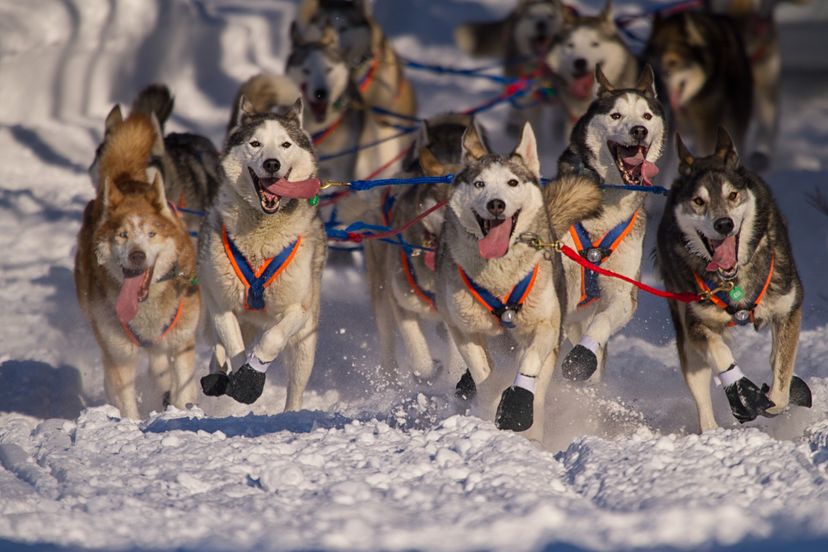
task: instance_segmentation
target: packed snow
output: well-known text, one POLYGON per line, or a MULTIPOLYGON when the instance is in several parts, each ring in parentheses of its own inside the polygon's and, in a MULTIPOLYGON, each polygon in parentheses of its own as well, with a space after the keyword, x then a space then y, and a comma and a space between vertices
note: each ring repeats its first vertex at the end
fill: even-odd
MULTIPOLYGON (((265 395, 252 407, 205 397, 192 409, 163 411, 147 374, 143 382, 142 421, 122 419, 104 398, 99 350, 76 303, 72 273, 75 239, 83 207, 94 193, 87 172, 112 103, 126 104, 148 82, 166 82, 177 98, 169 130, 200 132, 219 145, 238 84, 259 70, 282 71, 295 3, 270 0, 0 0, 0 293, 0 550, 128 549, 133 550, 687 550, 827 549, 828 541, 828 378, 823 368, 828 352, 828 292, 824 292, 828 218, 811 206, 808 196, 828 178, 828 75, 784 60, 782 129, 773 171, 767 175, 790 226, 796 260, 807 292, 796 372, 813 388, 815 406, 740 426, 732 419, 722 390, 714 390, 715 411, 723 429, 697 436, 695 407, 679 373, 671 324, 663 300, 642 295, 636 318, 609 344, 610 358, 604 383, 580 387, 555 378, 548 402, 545 443, 495 429, 491 401, 482 401, 467 414, 458 412, 450 396, 458 374, 448 371, 432 384, 390 381, 377 366, 376 345, 364 277, 354 263, 333 263, 325 272, 318 359, 302 411, 283 414, 284 376, 271 368, 265 395)), ((403 18, 397 0, 377 0, 374 11, 399 50, 415 60, 477 66, 453 46, 450 29, 461 22, 502 16, 510 6, 496 0, 407 0, 403 18)), ((471 106, 500 92, 489 83, 410 71, 424 115, 471 106)), ((742 368, 757 383, 769 380, 770 333, 736 330, 732 346, 742 368)), ((507 340, 501 341, 495 369, 502 377, 490 387, 495 395, 515 372, 507 340)), ((513 146, 502 134, 506 109, 497 108, 482 118, 501 150, 513 146)), ((544 152, 544 172, 552 174, 559 148, 548 144, 544 152)), ((618 2, 619 10, 633 12, 653 2, 618 2)), ((645 283, 658 285, 648 256, 643 269, 645 283)), ((207 373, 207 350, 199 348, 200 372, 207 373)), ((446 349, 436 330, 432 336, 438 356, 446 349)), ((659 200, 650 201, 653 221, 659 217, 659 200)))

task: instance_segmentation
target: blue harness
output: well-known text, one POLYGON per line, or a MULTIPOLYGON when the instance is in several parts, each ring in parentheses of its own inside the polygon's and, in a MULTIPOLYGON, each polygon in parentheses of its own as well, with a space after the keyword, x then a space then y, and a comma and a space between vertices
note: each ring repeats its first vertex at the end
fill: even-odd
POLYGON ((487 308, 492 315, 498 318, 504 327, 511 329, 515 327, 514 320, 533 286, 540 266, 536 264, 532 271, 531 271, 513 287, 512 291, 502 300, 472 280, 459 265, 458 269, 460 276, 467 288, 477 301, 487 308))

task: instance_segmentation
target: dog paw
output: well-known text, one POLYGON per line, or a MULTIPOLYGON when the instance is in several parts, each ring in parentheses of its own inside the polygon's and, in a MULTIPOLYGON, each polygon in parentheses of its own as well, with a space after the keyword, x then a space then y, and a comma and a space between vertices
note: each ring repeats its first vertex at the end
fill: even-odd
POLYGON ((228 375, 222 372, 217 372, 215 373, 211 373, 201 378, 200 382, 202 387, 203 393, 208 396, 220 396, 226 394, 230 381, 230 379, 228 375))
POLYGON ((774 406, 774 404, 765 394, 762 390, 746 377, 742 377, 730 385, 725 387, 725 392, 729 402, 733 415, 740 423, 744 423, 753 420, 758 416, 774 406))
POLYGON ((508 387, 502 394, 495 419, 496 426, 500 429, 521 432, 530 428, 533 423, 533 406, 534 394, 530 391, 521 387, 508 387))
POLYGON ((227 391, 227 395, 239 402, 245 404, 253 404, 261 395, 263 390, 266 377, 264 372, 260 372, 251 368, 248 364, 244 364, 234 373, 229 376, 230 380, 227 391))
POLYGON ((455 397, 466 402, 470 402, 476 395, 476 385, 468 369, 462 376, 456 385, 455 392, 455 397))
POLYGON ((172 404, 171 399, 171 391, 167 391, 163 393, 162 400, 162 406, 166 411, 166 408, 170 406, 172 404))
POLYGON ((562 363, 562 373, 565 378, 572 381, 586 381, 594 374, 597 369, 598 364, 596 355, 589 349, 581 345, 576 345, 567 355, 562 363))
MULTIPOLYGON (((810 389, 806 382, 797 376, 793 376, 790 384, 789 397, 788 403, 781 405, 776 404, 760 414, 770 417, 780 414, 786 409, 789 404, 809 408, 812 406, 812 394, 810 389)), ((770 391, 770 387, 766 384, 762 384, 761 392, 767 396, 770 391)))

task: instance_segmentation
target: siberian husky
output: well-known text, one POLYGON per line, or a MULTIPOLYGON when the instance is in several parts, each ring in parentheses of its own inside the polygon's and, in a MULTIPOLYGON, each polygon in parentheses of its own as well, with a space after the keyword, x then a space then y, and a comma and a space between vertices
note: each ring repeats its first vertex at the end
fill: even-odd
POLYGON ((339 33, 343 56, 350 69, 353 78, 362 96, 368 105, 380 107, 395 113, 412 116, 416 114, 417 109, 414 88, 406 77, 403 65, 390 42, 372 15, 369 0, 303 0, 298 8, 297 23, 299 32, 305 41, 319 40, 324 34, 326 27, 331 26, 339 33))
POLYGON ((100 182, 98 194, 85 208, 75 261, 75 282, 78 301, 93 330, 103 356, 105 390, 108 398, 125 417, 139 418, 135 387, 136 369, 144 349, 149 357, 149 367, 163 395, 163 402, 181 408, 197 400, 197 388, 194 381, 195 359, 195 335, 199 320, 200 298, 195 282, 195 250, 184 226, 168 205, 162 180, 158 173, 150 184, 146 173, 147 161, 157 137, 156 125, 142 112, 133 112, 128 119, 110 127, 106 142, 99 152, 95 170, 100 182))
POLYGON ((546 260, 543 254, 521 242, 525 232, 548 242, 556 241, 559 232, 575 221, 591 215, 600 208, 600 194, 592 179, 575 176, 550 184, 542 192, 540 186, 540 165, 534 133, 527 122, 515 151, 506 156, 491 154, 483 144, 476 129, 470 126, 463 139, 463 168, 455 177, 438 248, 436 290, 437 306, 468 369, 457 385, 456 396, 466 402, 476 394, 476 386, 490 377, 491 369, 487 338, 509 332, 519 345, 514 384, 506 389, 501 396, 495 420, 498 428, 519 431, 533 430, 531 435, 542 439, 544 398, 557 358, 567 300, 562 264, 558 255, 546 260))
MULTIPOLYGON (((632 88, 616 88, 605 78, 599 64, 596 68, 596 78, 599 85, 598 96, 574 128, 570 146, 559 159, 559 174, 583 174, 608 185, 649 185, 658 170, 655 164, 662 154, 666 131, 662 107, 656 98, 652 69, 646 66, 636 86, 632 88)), ((607 340, 629 322, 637 308, 637 289, 617 279, 601 276, 574 263, 567 263, 565 267, 570 310, 566 322, 567 337, 574 346, 562 363, 562 374, 570 380, 587 380, 600 368, 596 377, 602 376, 607 354, 607 340)), ((631 278, 639 278, 646 221, 644 194, 634 191, 608 189, 603 194, 603 209, 600 215, 578 221, 563 236, 563 242, 575 249, 588 261, 631 278)))
POLYGON ((596 16, 579 16, 566 12, 565 25, 555 44, 547 57, 548 66, 556 76, 557 89, 566 114, 565 121, 565 136, 568 137, 577 120, 586 112, 595 96, 594 76, 596 66, 600 65, 605 76, 619 88, 634 87, 639 72, 637 59, 621 37, 613 16, 611 0, 608 0, 600 14, 596 16))
MULTIPOLYGON (((204 212, 216 197, 219 179, 219 155, 213 143, 206 137, 191 133, 171 133, 164 135, 164 125, 172 112, 174 101, 169 89, 164 84, 152 84, 143 89, 135 98, 130 109, 130 113, 144 113, 153 123, 156 133, 152 149, 146 161, 149 182, 155 172, 159 172, 165 186, 167 198, 178 208, 204 212)), ((106 118, 104 140, 99 147, 89 172, 97 188, 99 180, 98 175, 99 157, 110 135, 124 121, 120 105, 115 105, 106 118)), ((203 219, 197 214, 179 212, 191 233, 197 232, 203 219)))
POLYGON ((326 254, 326 238, 323 226, 312 199, 320 191, 315 158, 309 135, 302 127, 303 107, 301 98, 284 113, 254 113, 252 103, 241 97, 237 123, 228 136, 221 162, 224 177, 216 204, 209 211, 199 239, 198 274, 210 322, 217 337, 210 374, 201 379, 203 392, 210 396, 227 395, 240 402, 250 404, 262 394, 267 367, 282 353, 288 377, 286 411, 301 408, 303 393, 314 363, 320 302, 321 275, 326 254))
POLYGON ((701 432, 717 428, 710 393, 711 374, 722 383, 734 417, 741 423, 755 419, 759 415, 777 415, 791 403, 803 406, 811 406, 811 393, 803 380, 793 376, 800 328, 803 289, 795 266, 785 223, 766 184, 756 175, 743 167, 729 134, 720 126, 714 155, 695 158, 677 136, 680 175, 673 185, 658 231, 657 262, 667 289, 674 292, 713 292, 705 302, 686 304, 671 300, 670 307, 677 338, 677 346, 683 375, 697 406, 701 432), (729 327, 750 324, 757 330, 770 324, 772 331, 772 386, 759 388, 742 373, 725 341, 729 327))

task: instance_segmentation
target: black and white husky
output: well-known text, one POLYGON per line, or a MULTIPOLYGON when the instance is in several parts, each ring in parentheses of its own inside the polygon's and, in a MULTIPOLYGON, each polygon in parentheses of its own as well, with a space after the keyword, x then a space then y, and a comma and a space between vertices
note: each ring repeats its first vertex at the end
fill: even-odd
MULTIPOLYGON (((570 146, 559 159, 559 174, 589 175, 597 181, 609 185, 649 185, 658 170, 655 164, 661 156, 666 133, 664 113, 655 93, 652 70, 646 66, 634 88, 616 88, 606 78, 598 65, 595 75, 599 85, 598 97, 573 129, 570 146)), ((588 380, 600 366, 597 378, 601 376, 606 359, 607 340, 629 322, 637 307, 637 290, 629 284, 583 269, 575 263, 565 263, 570 312, 566 321, 567 337, 575 346, 562 362, 563 376, 573 380, 588 380)), ((563 241, 592 263, 635 279, 639 278, 646 221, 643 192, 608 188, 603 194, 603 209, 600 214, 574 224, 563 237, 563 241)))
POLYGON ((729 134, 720 127, 714 155, 695 158, 678 137, 679 177, 673 185, 658 231, 657 262, 667 289, 674 292, 713 292, 705 302, 686 304, 671 300, 670 309, 676 332, 678 352, 683 374, 698 409, 700 429, 704 431, 716 428, 710 392, 711 375, 715 375, 723 386, 733 414, 739 422, 751 421, 759 415, 776 415, 791 403, 810 407, 811 397, 807 384, 793 375, 799 335, 803 289, 795 266, 785 223, 766 184, 755 174, 743 167, 729 134), (761 389, 743 374, 725 341, 729 328, 738 325, 751 325, 757 330, 768 325, 772 327, 772 386, 761 389))
POLYGON ((314 364, 320 302, 321 277, 326 253, 326 235, 313 198, 319 191, 316 161, 310 137, 302 125, 302 99, 284 113, 256 113, 246 98, 241 97, 236 124, 227 138, 221 164, 225 175, 216 204, 210 210, 201 231, 199 243, 198 274, 209 322, 216 337, 211 373, 200 380, 206 395, 227 395, 242 403, 253 403, 262 393, 267 367, 281 355, 288 375, 286 411, 301 408, 303 392, 314 364))

